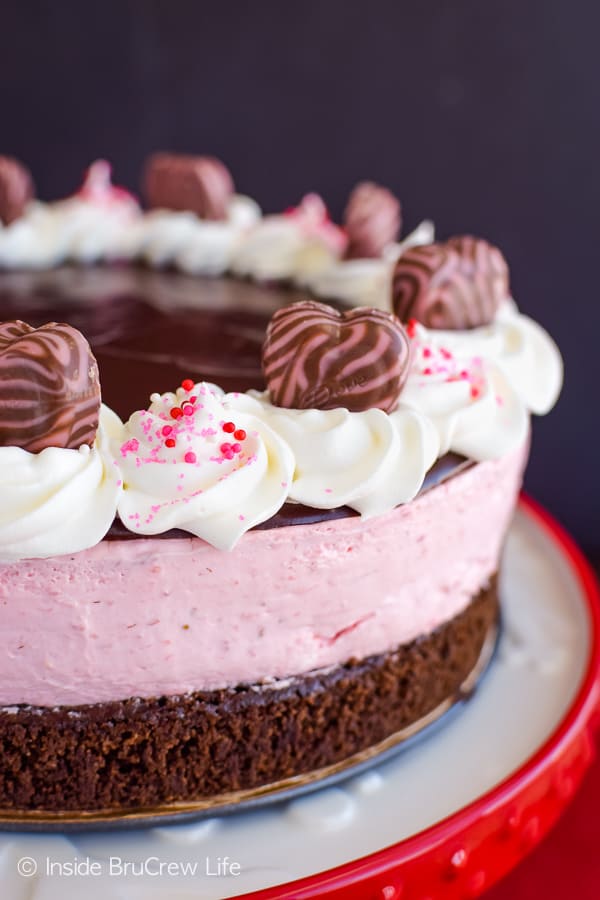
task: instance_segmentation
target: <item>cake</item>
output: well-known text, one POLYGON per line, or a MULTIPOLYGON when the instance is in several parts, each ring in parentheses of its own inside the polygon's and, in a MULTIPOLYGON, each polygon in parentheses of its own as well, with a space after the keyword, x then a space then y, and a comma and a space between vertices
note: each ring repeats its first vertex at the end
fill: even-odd
POLYGON ((541 327, 520 313, 510 294, 508 268, 500 251, 481 239, 462 237, 436 243, 429 221, 399 242, 400 205, 390 192, 366 181, 352 191, 341 227, 331 221, 321 198, 310 194, 286 214, 263 216, 253 200, 236 194, 227 168, 212 158, 156 154, 143 174, 148 211, 126 190, 111 186, 109 165, 95 162, 75 196, 52 204, 36 201, 31 174, 16 160, 0 158, 0 623, 5 649, 0 661, 0 807, 5 815, 100 815, 117 811, 201 808, 320 778, 375 754, 423 728, 471 689, 491 656, 498 627, 500 558, 529 453, 531 415, 549 412, 561 390, 562 368, 557 347, 541 327))

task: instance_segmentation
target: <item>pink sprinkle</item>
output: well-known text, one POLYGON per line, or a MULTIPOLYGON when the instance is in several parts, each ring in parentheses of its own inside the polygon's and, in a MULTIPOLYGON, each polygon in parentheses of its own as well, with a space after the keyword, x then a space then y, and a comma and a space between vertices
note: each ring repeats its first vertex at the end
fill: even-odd
POLYGON ((246 520, 245 519, 245 516, 241 514, 239 516, 239 520, 242 521, 246 520))
POLYGON ((229 450, 223 454, 227 460, 230 460, 234 458, 234 454, 233 450, 229 450))
POLYGON ((174 428, 170 425, 166 425, 162 427, 161 431, 164 436, 167 436, 171 434, 174 428))
POLYGON ((480 396, 480 392, 478 388, 472 385, 470 393, 472 399, 476 399, 480 396))
POLYGON ((121 487, 123 483, 122 480, 118 480, 116 484, 117 484, 117 487, 121 487))
POLYGON ((332 489, 331 488, 328 488, 324 489, 326 493, 332 493, 332 489))
POLYGON ((427 358, 431 357, 432 353, 431 349, 427 347, 425 347, 422 351, 422 353, 423 357, 427 358))
POLYGON ((183 460, 187 463, 194 464, 196 461, 196 455, 193 451, 188 451, 185 455, 183 460))
POLYGON ((468 371, 464 370, 462 370, 459 374, 459 376, 460 378, 465 380, 469 379, 469 375, 468 371))
POLYGON ((423 375, 431 375, 432 373, 432 369, 428 367, 424 369, 423 370, 423 375))
POLYGON ((448 360, 452 358, 452 353, 445 348, 440 348, 440 352, 444 359, 448 360))
POLYGON ((225 455, 230 451, 232 450, 232 446, 230 443, 224 442, 224 443, 220 445, 220 451, 225 455))
POLYGON ((234 443, 231 447, 232 451, 235 453, 239 453, 241 450, 242 449, 240 444, 238 443, 234 443))
POLYGON ((188 403, 183 408, 183 412, 184 416, 192 416, 194 413, 194 409, 192 405, 188 403))
POLYGON ((124 458, 128 452, 137 452, 139 448, 139 442, 136 438, 132 438, 125 442, 121 447, 121 453, 124 458))

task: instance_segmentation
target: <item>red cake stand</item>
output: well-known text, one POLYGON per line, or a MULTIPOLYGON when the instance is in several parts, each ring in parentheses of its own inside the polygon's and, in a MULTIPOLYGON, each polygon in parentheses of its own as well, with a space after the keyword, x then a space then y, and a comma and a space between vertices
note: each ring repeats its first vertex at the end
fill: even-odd
POLYGON ((241 895, 248 900, 306 900, 323 897, 350 900, 460 900, 478 896, 505 875, 536 846, 557 820, 573 796, 594 756, 593 730, 600 720, 600 592, 594 573, 568 534, 542 507, 529 498, 522 497, 521 508, 547 536, 576 576, 589 620, 590 649, 587 667, 580 687, 568 711, 554 732, 531 758, 497 786, 454 814, 410 838, 347 864, 283 885, 241 895))

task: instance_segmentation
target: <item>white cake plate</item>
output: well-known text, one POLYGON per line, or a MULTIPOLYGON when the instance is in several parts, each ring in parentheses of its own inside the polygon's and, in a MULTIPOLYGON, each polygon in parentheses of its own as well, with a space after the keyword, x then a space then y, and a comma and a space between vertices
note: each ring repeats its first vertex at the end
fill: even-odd
POLYGON ((251 893, 252 897, 300 899, 314 897, 398 900, 402 897, 475 897, 509 869, 543 836, 574 792, 592 755, 590 732, 600 693, 599 624, 595 581, 566 534, 530 501, 522 501, 508 538, 501 582, 503 625, 498 652, 482 684, 457 715, 394 758, 339 785, 255 811, 192 823, 139 830, 71 835, 7 833, 0 835, 0 897, 5 900, 212 900, 251 893))

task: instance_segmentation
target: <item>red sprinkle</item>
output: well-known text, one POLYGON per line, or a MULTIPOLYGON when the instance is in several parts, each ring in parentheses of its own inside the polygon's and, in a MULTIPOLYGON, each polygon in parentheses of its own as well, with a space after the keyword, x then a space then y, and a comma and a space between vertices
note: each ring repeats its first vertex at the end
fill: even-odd
POLYGON ((183 414, 183 410, 179 407, 175 407, 171 409, 170 413, 171 417, 175 419, 179 419, 182 418, 183 414))
POLYGON ((195 404, 197 400, 197 396, 194 395, 189 398, 189 402, 192 404, 195 404))
POLYGON ((169 448, 172 448, 176 446, 176 440, 172 438, 168 438, 165 442, 165 446, 169 448))
POLYGON ((234 433, 234 438, 239 441, 242 441, 246 439, 247 435, 245 430, 241 429, 237 429, 234 433))
POLYGON ((181 386, 186 392, 190 392, 193 388, 194 386, 194 382, 190 379, 186 379, 182 381, 181 386))
POLYGON ((411 318, 407 324, 406 328, 409 338, 414 338, 416 334, 416 328, 418 324, 418 320, 411 318))
POLYGON ((193 451, 188 451, 185 455, 183 460, 187 463, 192 464, 196 462, 196 455, 193 451))
POLYGON ((170 425, 166 425, 162 427, 161 431, 163 436, 167 436, 172 433, 173 429, 174 428, 170 425))
POLYGON ((471 389, 470 393, 472 398, 475 399, 479 397, 480 393, 479 389, 477 387, 473 386, 471 389))
POLYGON ((222 430, 227 433, 233 433, 235 430, 235 424, 232 422, 225 422, 222 427, 222 430))
POLYGON ((234 453, 240 453, 242 448, 240 443, 234 443, 231 447, 231 448, 234 453))

